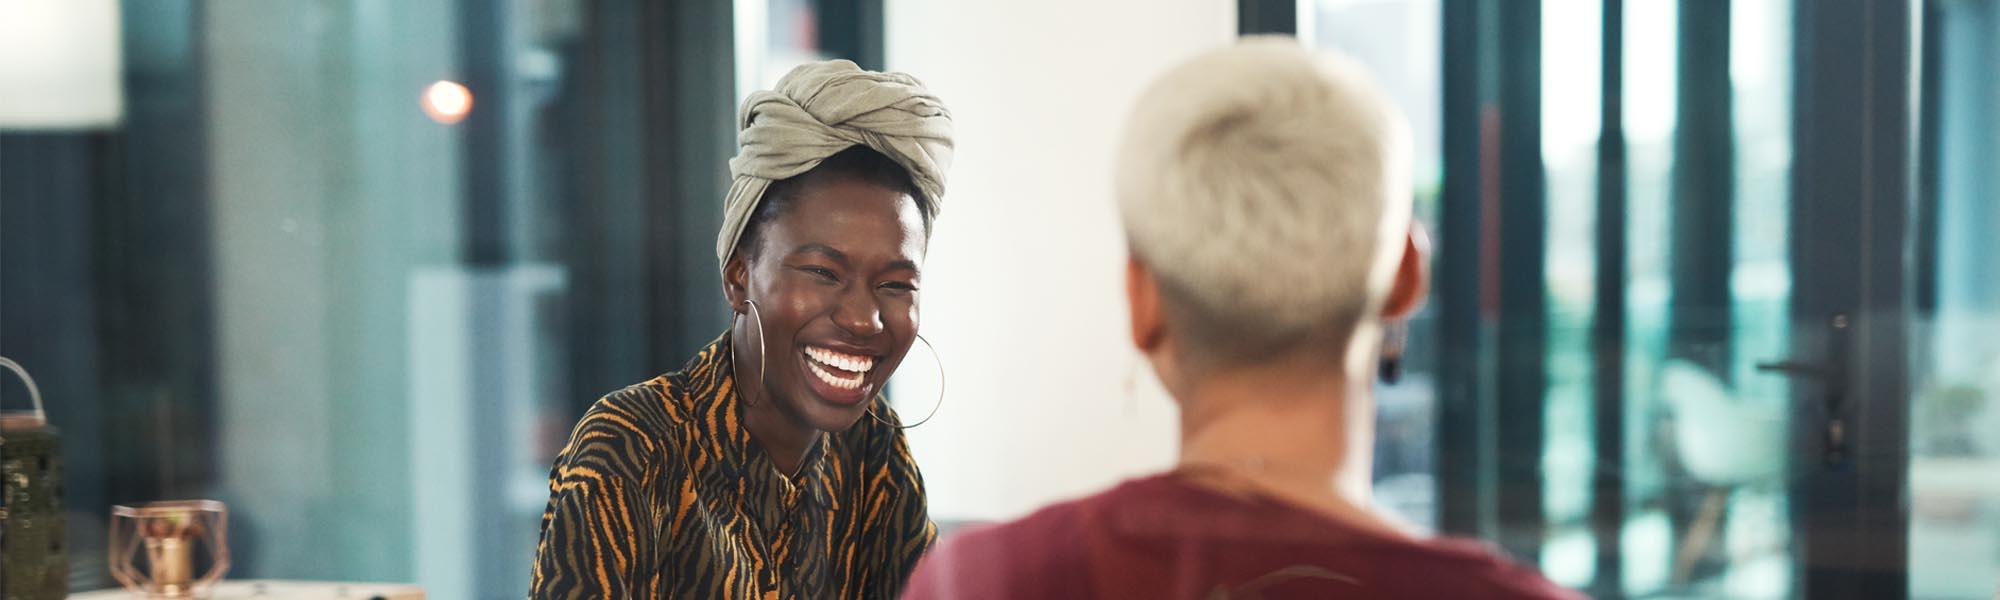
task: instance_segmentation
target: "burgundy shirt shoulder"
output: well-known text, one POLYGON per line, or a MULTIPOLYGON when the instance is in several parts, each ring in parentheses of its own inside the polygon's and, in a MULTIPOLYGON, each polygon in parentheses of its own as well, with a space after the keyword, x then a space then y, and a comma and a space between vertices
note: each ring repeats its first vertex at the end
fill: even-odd
POLYGON ((948 538, 922 560, 906 589, 905 598, 971 600, 987 598, 1524 598, 1581 598, 1476 541, 1399 539, 1362 530, 1288 504, 1227 496, 1188 484, 1168 473, 1129 481, 1100 494, 1047 507, 1015 522, 974 528, 948 538))

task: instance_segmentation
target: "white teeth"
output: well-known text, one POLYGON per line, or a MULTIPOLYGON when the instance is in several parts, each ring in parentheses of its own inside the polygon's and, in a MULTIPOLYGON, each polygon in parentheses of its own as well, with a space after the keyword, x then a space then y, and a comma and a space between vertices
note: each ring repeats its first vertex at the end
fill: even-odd
POLYGON ((821 363, 843 370, 860 373, 865 373, 873 367, 873 359, 865 356, 858 356, 832 351, 827 349, 809 346, 806 351, 811 358, 821 363))
POLYGON ((865 378, 861 375, 857 375, 851 379, 838 377, 830 373, 817 364, 809 362, 808 365, 812 372, 829 385, 839 389, 855 389, 861 386, 865 378))
POLYGON ((807 364, 813 373, 827 384, 838 389, 857 389, 865 382, 866 373, 873 367, 873 358, 850 355, 822 348, 809 346, 806 350, 809 359, 807 364), (836 375, 820 365, 822 364, 855 374, 851 377, 836 375))

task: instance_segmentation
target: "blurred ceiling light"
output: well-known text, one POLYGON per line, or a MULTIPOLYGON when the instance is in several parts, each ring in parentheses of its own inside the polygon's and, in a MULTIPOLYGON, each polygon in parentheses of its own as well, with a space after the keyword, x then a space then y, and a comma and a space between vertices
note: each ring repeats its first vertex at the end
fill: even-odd
POLYGON ((471 93, 463 84, 446 80, 440 80, 428 86, 422 96, 421 104, 425 114, 435 121, 444 124, 454 124, 463 120, 469 114, 474 100, 471 93))
POLYGON ((120 122, 123 111, 119 7, 116 0, 0 0, 0 130, 50 130, 113 127, 120 122))

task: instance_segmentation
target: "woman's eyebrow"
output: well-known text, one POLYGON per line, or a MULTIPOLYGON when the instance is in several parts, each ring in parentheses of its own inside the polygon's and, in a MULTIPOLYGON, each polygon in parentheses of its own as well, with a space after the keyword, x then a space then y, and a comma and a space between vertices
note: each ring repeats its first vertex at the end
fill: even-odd
POLYGON ((814 253, 819 254, 844 266, 848 265, 848 259, 845 253, 824 244, 818 243, 808 243, 797 247, 792 252, 792 254, 814 253))

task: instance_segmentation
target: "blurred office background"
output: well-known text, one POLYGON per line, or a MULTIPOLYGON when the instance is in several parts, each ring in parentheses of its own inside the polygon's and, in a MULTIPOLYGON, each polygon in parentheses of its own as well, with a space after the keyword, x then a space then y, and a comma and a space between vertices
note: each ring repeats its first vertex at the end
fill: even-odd
MULTIPOLYGON (((1146 81, 1177 60, 1248 33, 1279 33, 1360 57, 1404 108, 1417 136, 1417 208, 1438 242, 1436 296, 1413 325, 1411 376, 1380 391, 1377 502, 1425 530, 1490 539, 1562 584, 1605 598, 1992 598, 2000 583, 2000 260, 2000 0, 1603 0, 677 0, 16 0, 0 3, 0 351, 37 375, 64 445, 73 591, 106 587, 104 519, 111 504, 207 496, 230 504, 236 577, 420 582, 437 598, 508 598, 524 594, 550 459, 597 395, 675 368, 728 324, 712 263, 737 101, 801 61, 838 57, 919 75, 948 103, 958 121, 958 161, 926 269, 925 326, 949 381, 938 418, 910 435, 945 526, 1006 518, 1172 464, 1175 414, 1124 335, 1120 238, 1107 175, 1121 115, 1146 81)), ((929 410, 942 384, 919 348, 892 391, 903 412, 929 410)), ((17 383, 0 383, 6 408, 26 403, 17 383)))

